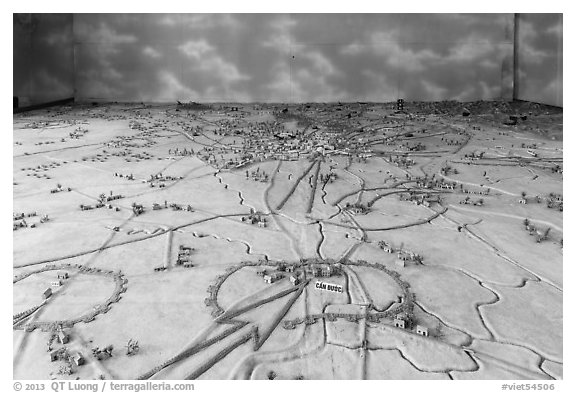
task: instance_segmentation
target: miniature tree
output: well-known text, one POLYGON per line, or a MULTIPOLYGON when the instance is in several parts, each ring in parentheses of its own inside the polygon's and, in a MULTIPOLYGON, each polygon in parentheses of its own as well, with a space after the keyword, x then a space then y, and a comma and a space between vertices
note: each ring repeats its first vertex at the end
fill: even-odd
POLYGON ((65 363, 59 367, 58 374, 63 375, 71 375, 72 373, 72 369, 70 364, 69 363, 65 363))
POLYGON ((103 353, 104 352, 108 353, 111 357, 112 355, 113 347, 112 343, 111 345, 109 345, 103 349, 103 353))
POLYGON ((47 343, 47 350, 48 352, 52 351, 52 346, 53 342, 56 338, 56 333, 54 332, 52 332, 47 343))
POLYGON ((528 218, 526 218, 523 220, 523 224, 525 227, 529 225, 530 223, 530 222, 528 218))
POLYGON ((139 346, 138 341, 132 340, 134 339, 129 339, 129 340, 126 346, 127 349, 126 354, 130 356, 135 355, 139 350, 139 346))
POLYGON ((438 323, 434 329, 430 332, 431 334, 432 335, 437 338, 440 339, 444 338, 446 335, 443 326, 439 321, 438 323))

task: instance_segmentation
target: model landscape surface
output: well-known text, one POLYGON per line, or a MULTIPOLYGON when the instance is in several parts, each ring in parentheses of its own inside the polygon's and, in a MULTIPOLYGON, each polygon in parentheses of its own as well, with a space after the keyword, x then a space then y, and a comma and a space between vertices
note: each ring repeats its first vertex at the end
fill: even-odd
POLYGON ((481 102, 399 103, 273 105, 269 104, 79 105, 14 115, 14 288, 14 379, 561 379, 563 366, 562 341, 562 167, 562 110, 526 103, 481 102))

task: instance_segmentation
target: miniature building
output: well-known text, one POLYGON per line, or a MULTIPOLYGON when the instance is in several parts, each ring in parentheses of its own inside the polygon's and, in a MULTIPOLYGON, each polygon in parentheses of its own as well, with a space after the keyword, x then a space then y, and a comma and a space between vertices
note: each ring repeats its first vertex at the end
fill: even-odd
POLYGON ((143 213, 144 211, 144 207, 142 205, 138 204, 134 204, 133 207, 133 211, 136 216, 137 216, 143 213))
POLYGON ((404 259, 400 259, 400 258, 396 260, 395 264, 397 267, 401 267, 402 268, 406 267, 406 260, 404 259))
POLYGON ((51 284, 52 287, 60 287, 62 285, 62 281, 60 280, 55 280, 57 281, 52 281, 51 284))
POLYGON ((295 265, 291 264, 292 265, 288 265, 285 267, 285 271, 288 273, 291 273, 295 271, 296 267, 295 265))
POLYGON ((383 251, 389 253, 393 253, 394 251, 393 247, 391 245, 387 244, 382 244, 381 247, 383 251))
POLYGON ((397 255, 398 259, 398 260, 402 260, 405 261, 410 259, 410 256, 408 252, 403 251, 399 251, 397 255))
POLYGON ((400 314, 398 315, 396 315, 394 319, 394 325, 395 327, 405 329, 406 327, 406 318, 404 315, 400 314))
POLYGON ((270 273, 272 274, 267 274, 263 277, 265 282, 269 284, 271 284, 279 280, 283 277, 282 274, 276 273, 270 273))
POLYGON ((58 279, 68 279, 69 277, 69 273, 65 271, 62 271, 58 272, 58 276, 57 274, 58 279))
POLYGON ((63 331, 59 331, 58 334, 58 342, 62 344, 65 344, 69 342, 69 335, 68 335, 64 332, 63 331))
POLYGON ((321 268, 314 264, 309 266, 308 272, 312 274, 313 277, 319 277, 321 274, 321 268))
POLYGON ((52 294, 52 290, 51 288, 47 288, 43 293, 43 299, 48 299, 52 294))
POLYGON ((111 354, 107 352, 101 351, 102 352, 98 352, 95 356, 98 360, 105 360, 111 357, 112 356, 111 354))
POLYGON ((82 354, 81 352, 77 352, 74 356, 72 360, 76 366, 80 366, 84 364, 85 364, 85 359, 82 354))
POLYGON ((428 337, 429 335, 428 329, 429 328, 418 325, 417 324, 416 332, 417 334, 428 337))
POLYGON ((290 278, 290 282, 295 286, 299 284, 300 282, 300 281, 298 277, 294 275, 291 275, 290 278))
POLYGON ((296 327, 292 320, 285 320, 284 319, 283 324, 284 329, 294 329, 296 327))
POLYGON ((192 250, 189 248, 181 248, 179 252, 178 253, 179 256, 190 256, 192 250))
POLYGON ((112 355, 113 348, 111 345, 103 349, 99 349, 98 347, 92 349, 93 356, 97 359, 100 360, 105 360, 113 356, 112 355))
POLYGON ((333 273, 333 268, 329 265, 323 265, 321 269, 321 275, 324 277, 330 277, 333 273))
POLYGON ((51 352, 50 353, 50 360, 53 362, 59 360, 60 350, 55 350, 51 352))

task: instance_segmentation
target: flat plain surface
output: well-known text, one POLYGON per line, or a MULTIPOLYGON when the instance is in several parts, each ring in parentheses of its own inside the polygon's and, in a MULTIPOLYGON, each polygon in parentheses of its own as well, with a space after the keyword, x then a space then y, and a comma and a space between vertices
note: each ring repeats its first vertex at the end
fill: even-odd
POLYGON ((13 284, 13 315, 41 306, 14 326, 14 379, 134 379, 140 377, 159 379, 555 379, 562 378, 563 216, 558 204, 563 194, 561 112, 516 106, 503 113, 485 103, 472 107, 470 116, 436 110, 434 106, 407 103, 407 113, 397 113, 392 104, 306 105, 254 105, 212 105, 211 109, 193 110, 173 105, 91 105, 56 108, 14 115, 13 214, 25 213, 24 220, 15 218, 13 265, 14 275, 33 274, 13 284), (114 290, 114 281, 105 276, 75 273, 42 305, 42 293, 56 278, 57 269, 39 272, 46 265, 65 263, 121 272, 127 280, 126 290, 105 314, 65 329, 69 336, 68 353, 83 352, 87 362, 68 375, 58 372, 65 361, 51 362, 47 348, 51 332, 24 329, 30 322, 64 322, 102 305, 114 290), (414 297, 413 327, 397 329, 390 316, 369 322, 365 316, 400 307, 405 300, 399 281, 373 264, 397 273, 414 297), (330 277, 314 277, 302 267, 292 274, 277 268, 280 262, 292 265, 314 260, 324 267, 342 263, 340 272, 330 277), (94 347, 114 346, 113 358, 99 361, 90 355, 94 347), (515 126, 504 125, 508 113, 528 113, 538 113, 515 126), (101 195, 122 195, 99 208, 80 210, 80 205, 96 205, 101 195), (194 266, 186 268, 178 262, 181 246, 192 248, 187 258, 194 266), (341 286, 343 293, 317 289, 317 280, 341 286), (129 357, 125 346, 130 338, 139 341, 140 351, 129 357), (279 280, 269 285, 258 272, 281 273, 279 280), (399 264, 397 250, 423 259, 399 264), (429 329, 429 337, 416 334, 416 325, 429 329), (142 204, 145 213, 136 216, 132 204, 142 204), (289 282, 289 275, 302 274, 296 286, 289 282), (525 229, 525 218, 534 226, 534 235, 525 229), (346 265, 364 259, 370 266, 346 265), (535 240, 549 229, 547 239, 535 240), (396 251, 384 252, 384 243, 396 251))

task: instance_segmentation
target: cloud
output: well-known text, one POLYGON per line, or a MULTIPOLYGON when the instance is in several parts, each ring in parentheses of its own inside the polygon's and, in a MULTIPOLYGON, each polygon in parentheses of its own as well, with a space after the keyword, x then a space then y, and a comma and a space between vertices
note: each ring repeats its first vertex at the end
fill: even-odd
POLYGON ((157 24, 163 26, 167 26, 172 27, 177 25, 181 23, 181 15, 179 14, 167 14, 165 15, 159 16, 157 19, 157 24))
POLYGON ((87 23, 80 24, 79 26, 75 27, 76 33, 79 37, 79 41, 86 43, 104 43, 109 45, 135 43, 139 40, 135 34, 122 34, 110 27, 108 23, 101 22, 97 29, 91 29, 91 25, 87 23))
POLYGON ((455 44, 449 51, 449 55, 442 58, 442 60, 446 62, 470 62, 478 60, 486 60, 494 57, 495 54, 499 54, 503 47, 497 43, 491 42, 485 38, 472 41, 463 41, 455 44))
POLYGON ((487 85, 489 84, 485 81, 479 81, 479 85, 481 89, 481 93, 480 98, 486 100, 493 99, 499 95, 501 91, 501 87, 499 85, 493 86, 487 85))
POLYGON ((250 79, 248 75, 242 74, 234 63, 226 61, 218 52, 215 47, 211 45, 205 40, 189 41, 179 46, 180 51, 193 61, 189 65, 188 69, 199 71, 210 74, 213 78, 225 84, 250 79))
POLYGON ((319 51, 307 50, 302 55, 311 62, 313 68, 319 73, 323 76, 335 75, 340 73, 340 72, 328 57, 327 57, 319 51))
POLYGON ((175 101, 180 99, 187 100, 192 100, 197 99, 202 95, 185 85, 173 74, 164 70, 158 71, 158 79, 161 89, 150 98, 151 100, 155 100, 163 102, 175 101))
POLYGON ((293 42, 295 41, 291 30, 297 25, 296 21, 292 19, 290 15, 277 15, 270 22, 271 30, 269 34, 262 42, 262 46, 273 48, 277 51, 284 53, 289 52, 293 42))
POLYGON ((49 45, 59 45, 66 44, 71 42, 71 38, 70 33, 68 30, 63 30, 59 31, 54 31, 47 34, 40 38, 49 45))
POLYGON ((235 29, 242 28, 243 24, 237 19, 238 15, 236 14, 167 14, 159 16, 156 20, 158 25, 162 26, 184 28, 196 30, 206 30, 220 27, 224 27, 230 29, 235 29))
POLYGON ((178 47, 182 52, 190 58, 197 60, 201 60, 203 56, 208 54, 214 51, 214 49, 208 42, 204 40, 198 41, 189 41, 183 44, 178 47))
POLYGON ((536 47, 535 42, 538 38, 538 34, 533 24, 524 20, 520 22, 519 31, 518 43, 521 57, 524 62, 540 64, 548 57, 546 49, 536 47))
POLYGON ((398 98, 398 86, 396 80, 396 83, 392 81, 383 73, 368 69, 362 71, 361 74, 365 81, 365 86, 367 86, 363 91, 367 92, 362 100, 374 102, 392 101, 398 98))
POLYGON ((396 31, 378 31, 371 34, 369 40, 366 44, 355 42, 344 46, 341 51, 342 54, 355 56, 367 54, 368 55, 376 55, 383 59, 385 63, 393 67, 411 71, 421 71, 425 69, 425 63, 430 60, 436 60, 440 57, 431 50, 427 48, 419 50, 409 44, 403 42, 396 31))
POLYGON ((447 88, 443 87, 426 80, 422 80, 421 83, 424 89, 425 94, 423 96, 425 100, 441 101, 445 96, 446 98, 447 88))
POLYGON ((80 72, 77 79, 76 88, 78 91, 78 98, 83 99, 97 99, 122 100, 127 98, 131 100, 137 100, 138 97, 130 96, 122 84, 123 76, 111 75, 118 73, 115 71, 107 71, 105 76, 97 69, 89 69, 80 72))
POLYGON ((142 51, 143 54, 149 57, 156 59, 162 57, 161 53, 153 48, 149 46, 146 46, 142 51))
MULTIPOLYGON (((91 83, 103 92, 102 86, 109 85, 110 91, 130 98, 144 95, 154 101, 155 95, 165 100, 180 97, 201 100, 286 101, 389 100, 401 97, 409 99, 459 99, 498 98, 501 94, 502 75, 512 50, 507 28, 510 18, 508 14, 486 15, 460 15, 432 14, 428 15, 352 14, 348 15, 314 14, 193 14, 135 15, 127 19, 112 15, 87 15, 78 17, 75 27, 78 42, 77 51, 81 87, 92 91, 91 83)), ((551 42, 562 30, 557 17, 524 25, 521 34, 527 48, 521 55, 537 74, 543 74, 552 67, 549 62, 551 51, 556 48, 551 42)))
POLYGON ((558 39, 562 39, 563 37, 563 25, 561 17, 559 21, 559 22, 553 25, 546 29, 546 33, 553 36, 558 39))
POLYGON ((293 101, 295 96, 297 100, 305 98, 304 93, 298 81, 293 81, 289 65, 285 62, 278 62, 273 66, 272 71, 274 78, 264 86, 266 100, 277 102, 286 102, 293 101))

